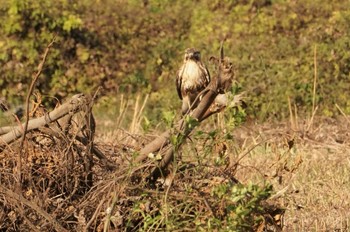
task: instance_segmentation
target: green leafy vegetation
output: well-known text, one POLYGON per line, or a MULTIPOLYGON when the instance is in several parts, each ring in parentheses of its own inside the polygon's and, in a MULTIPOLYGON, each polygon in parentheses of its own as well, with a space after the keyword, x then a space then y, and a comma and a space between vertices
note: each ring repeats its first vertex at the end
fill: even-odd
POLYGON ((160 197, 150 194, 143 194, 142 200, 136 201, 128 217, 128 221, 125 229, 135 229, 135 226, 139 226, 134 222, 141 222, 139 231, 155 231, 161 228, 166 228, 166 230, 177 230, 183 228, 188 230, 205 231, 253 231, 263 223, 265 210, 263 203, 270 195, 272 189, 270 185, 262 187, 252 184, 246 186, 238 184, 231 186, 227 184, 223 184, 213 187, 210 200, 212 209, 214 210, 215 216, 209 217, 208 212, 198 208, 200 199, 191 200, 191 192, 196 191, 192 186, 188 185, 188 198, 184 198, 176 201, 173 195, 169 195, 169 202, 163 202, 160 197))
POLYGON ((265 210, 261 203, 265 200, 271 195, 273 186, 269 185, 262 187, 249 183, 248 185, 236 184, 232 186, 228 186, 225 184, 220 185, 213 189, 213 195, 214 195, 226 203, 226 208, 225 210, 226 214, 224 220, 216 220, 217 225, 209 229, 221 229, 221 231, 249 231, 257 228, 261 224, 264 219, 263 214, 265 210))
POLYGON ((56 36, 56 43, 50 54, 37 87, 44 96, 62 98, 69 94, 79 92, 90 92, 102 85, 102 94, 113 98, 120 93, 151 93, 149 104, 151 108, 145 110, 148 119, 153 125, 162 118, 162 112, 158 108, 162 106, 167 112, 177 109, 179 105, 173 83, 184 49, 193 46, 201 49, 204 60, 218 53, 220 40, 226 38, 225 46, 226 54, 233 59, 237 72, 237 79, 244 90, 248 91, 248 115, 263 119, 274 117, 279 119, 288 117, 288 97, 301 113, 309 113, 313 97, 319 106, 319 113, 329 116, 337 114, 336 102, 346 113, 350 112, 350 102, 346 94, 349 84, 349 31, 350 14, 348 1, 337 0, 329 4, 322 1, 273 1, 269 0, 249 1, 130 1, 88 0, 73 2, 63 0, 57 1, 15 1, 1 0, 0 31, 1 94, 15 104, 22 102, 25 92, 38 63, 39 58, 48 43, 56 36), (313 96, 313 78, 318 77, 316 96, 313 96))

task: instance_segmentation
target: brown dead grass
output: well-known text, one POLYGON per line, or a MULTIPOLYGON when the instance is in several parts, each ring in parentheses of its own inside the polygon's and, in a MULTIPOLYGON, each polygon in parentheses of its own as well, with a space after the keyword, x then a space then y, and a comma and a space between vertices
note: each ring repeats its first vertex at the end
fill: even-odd
MULTIPOLYGON (((298 124, 296 129, 292 129, 290 123, 266 123, 258 125, 246 123, 234 131, 234 141, 227 143, 228 147, 225 155, 235 160, 239 160, 235 176, 240 181, 244 183, 254 182, 262 184, 268 182, 272 183, 276 192, 270 201, 276 203, 286 210, 283 220, 284 226, 284 231, 348 231, 350 227, 350 174, 350 136, 348 119, 341 117, 337 119, 315 118, 311 126, 309 121, 303 121, 298 124)), ((187 144, 188 156, 193 156, 197 150, 187 144)), ((182 157, 190 161, 192 157, 182 157)))
POLYGON ((273 183, 276 193, 271 200, 277 202, 286 209, 284 217, 284 231, 349 231, 350 227, 350 155, 350 141, 349 124, 345 118, 334 119, 317 119, 310 131, 305 131, 307 123, 301 123, 298 131, 293 131, 288 124, 267 124, 242 127, 235 132, 241 140, 245 140, 245 144, 241 145, 241 151, 249 144, 259 144, 246 158, 242 159, 236 177, 243 182, 256 181, 273 183))
MULTIPOLYGON (((93 187, 87 186, 83 167, 85 147, 75 141, 61 141, 51 137, 37 140, 43 135, 32 133, 28 136, 26 157, 23 157, 23 184, 19 193, 16 187, 16 164, 13 158, 17 155, 15 143, 1 153, 1 199, 0 228, 8 231, 29 230, 38 230, 57 231, 61 226, 69 230, 82 231, 102 231, 106 226, 105 222, 109 222, 111 227, 121 229, 129 223, 130 228, 140 229, 147 220, 153 220, 148 228, 152 232, 160 228, 167 230, 179 228, 190 231, 196 229, 195 225, 205 225, 207 218, 221 215, 218 204, 211 195, 210 188, 224 182, 234 183, 236 179, 242 183, 273 184, 275 192, 266 204, 286 210, 284 214, 270 215, 276 217, 282 217, 283 231, 348 231, 350 227, 349 219, 350 193, 350 143, 348 129, 349 125, 345 118, 333 119, 315 119, 311 127, 309 123, 300 123, 297 130, 292 130, 288 123, 245 124, 233 130, 233 139, 223 139, 220 133, 212 141, 193 134, 187 144, 182 148, 179 167, 170 177, 171 188, 160 184, 155 190, 142 181, 150 172, 154 165, 152 160, 136 168, 132 164, 132 158, 136 151, 156 137, 157 132, 147 135, 131 133, 122 129, 96 135, 96 145, 118 169, 109 171, 95 158, 93 187), (216 165, 220 160, 227 164, 231 160, 231 167, 228 173, 225 165, 216 165), (144 217, 151 214, 152 218, 144 217), (164 227, 165 220, 169 223, 164 227)), ((203 124, 199 130, 210 131, 209 124, 203 124)), ((219 131, 228 130, 218 124, 219 131)))

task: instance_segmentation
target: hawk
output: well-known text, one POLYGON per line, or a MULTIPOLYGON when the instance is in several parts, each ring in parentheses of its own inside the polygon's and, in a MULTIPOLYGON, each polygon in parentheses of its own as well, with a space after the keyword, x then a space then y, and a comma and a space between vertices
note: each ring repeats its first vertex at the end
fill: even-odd
MULTIPOLYGON (((200 52, 193 48, 188 48, 185 52, 184 60, 183 64, 177 73, 176 84, 178 95, 181 100, 183 100, 182 109, 182 114, 186 114, 189 109, 194 102, 201 91, 205 89, 210 82, 210 75, 207 68, 205 66, 201 61, 200 52)), ((198 101, 196 101, 194 108, 198 105, 198 101)))

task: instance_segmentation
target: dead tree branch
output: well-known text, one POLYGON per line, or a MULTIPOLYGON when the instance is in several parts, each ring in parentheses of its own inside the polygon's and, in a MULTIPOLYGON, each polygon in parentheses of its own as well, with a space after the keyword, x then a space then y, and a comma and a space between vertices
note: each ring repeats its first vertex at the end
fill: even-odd
MULTIPOLYGON (((28 122, 28 126, 27 131, 39 128, 55 121, 63 117, 68 114, 78 112, 82 107, 82 106, 86 104, 87 100, 84 94, 78 94, 73 96, 70 100, 62 105, 51 112, 41 117, 33 119, 28 122)), ((24 132, 22 129, 24 126, 24 124, 12 127, 10 131, 0 137, 0 151, 3 150, 6 145, 14 141, 18 138, 22 136, 24 132)), ((0 129, 0 130, 7 130, 10 128, 5 126, 5 129, 0 129)))

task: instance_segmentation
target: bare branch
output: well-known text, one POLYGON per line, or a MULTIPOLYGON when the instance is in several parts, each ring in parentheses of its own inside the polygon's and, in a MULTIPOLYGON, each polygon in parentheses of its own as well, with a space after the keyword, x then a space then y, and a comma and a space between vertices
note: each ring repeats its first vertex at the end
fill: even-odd
MULTIPOLYGON (((82 105, 86 104, 87 100, 83 94, 79 94, 73 96, 70 100, 51 112, 41 117, 33 119, 28 122, 27 131, 33 130, 48 124, 57 120, 61 118, 70 113, 76 112, 80 110, 82 105)), ((23 124, 18 126, 12 127, 10 131, 0 137, 0 151, 4 149, 5 145, 12 142, 23 135, 24 131, 22 129, 23 124)))
POLYGON ((50 48, 51 48, 55 41, 55 37, 52 42, 48 45, 44 53, 42 61, 40 62, 38 66, 38 70, 32 81, 28 91, 25 104, 26 108, 25 112, 26 116, 26 120, 24 124, 24 131, 22 135, 22 137, 20 145, 21 153, 22 153, 25 136, 28 128, 29 116, 29 101, 34 89, 35 84, 37 81, 42 72, 43 67, 45 62, 50 48))

